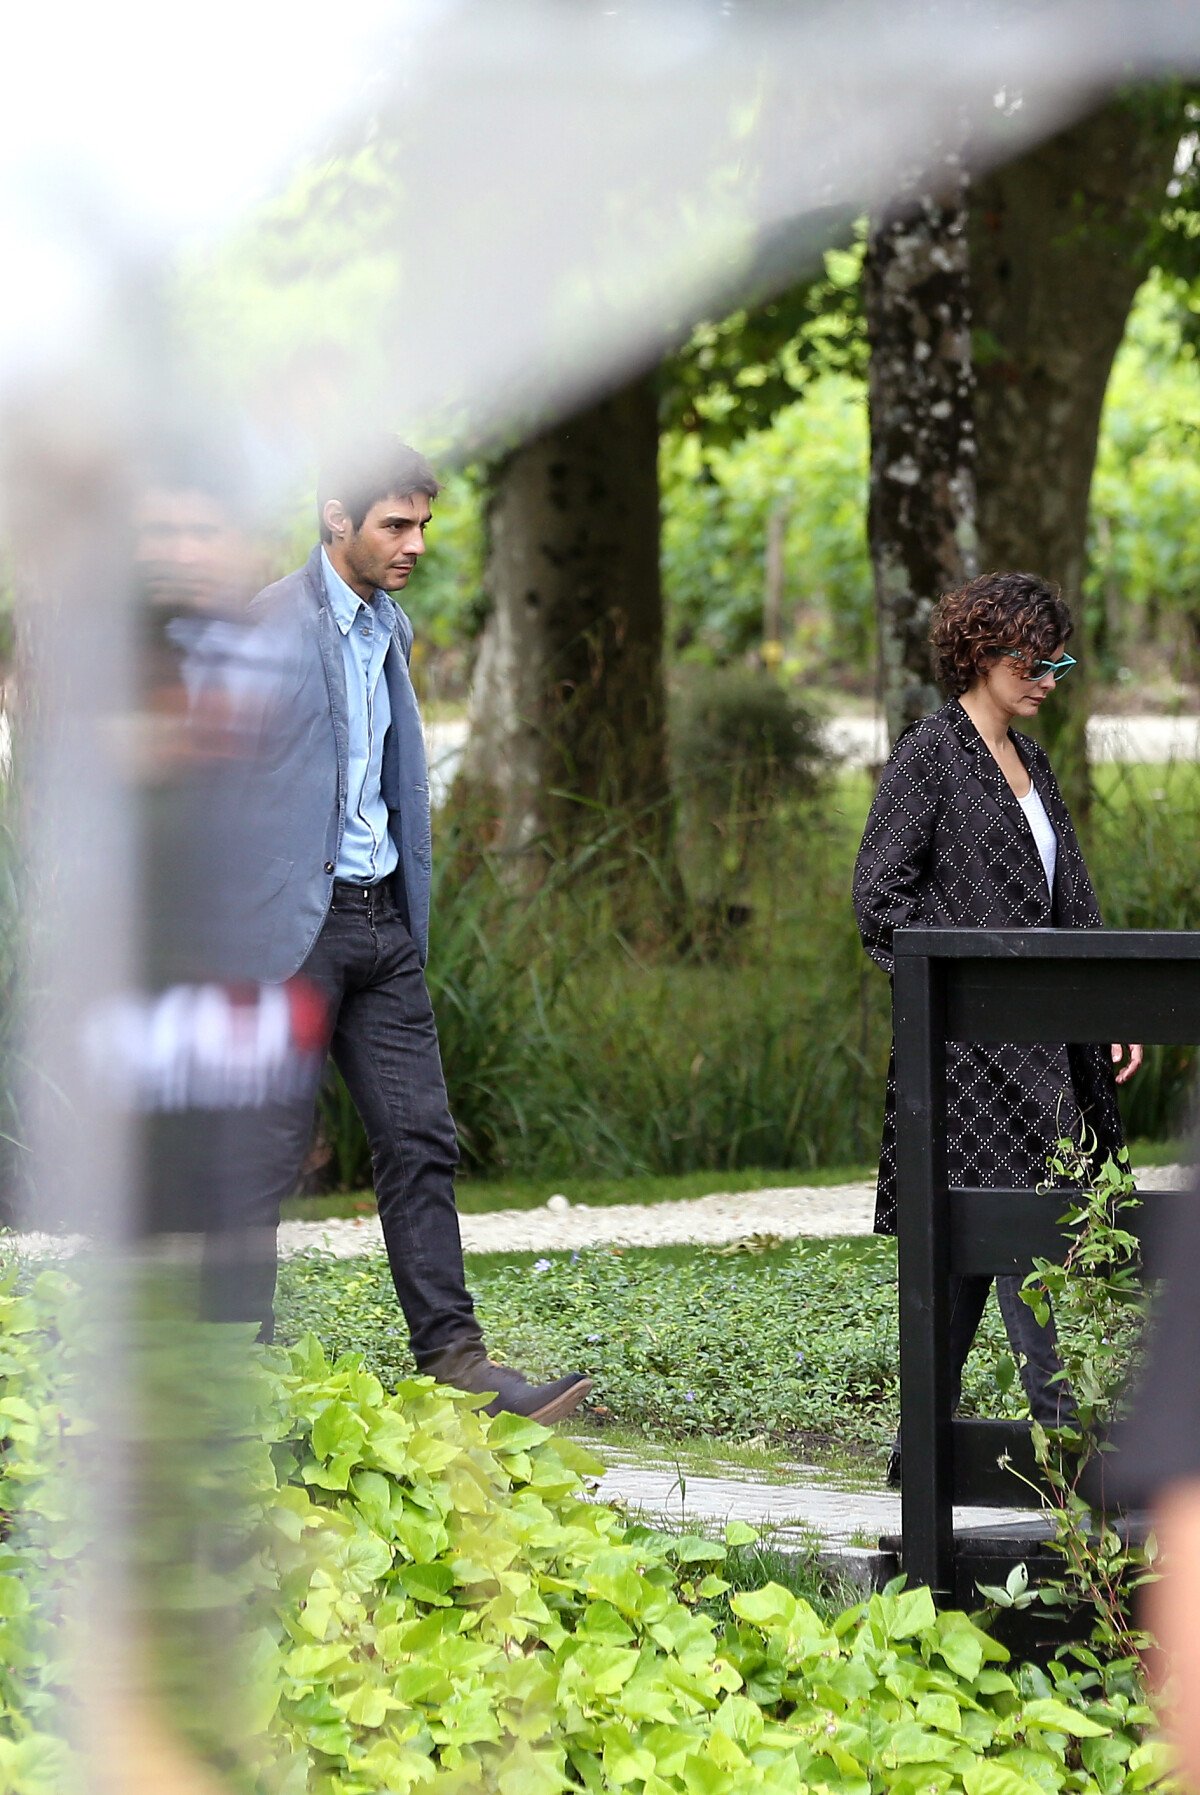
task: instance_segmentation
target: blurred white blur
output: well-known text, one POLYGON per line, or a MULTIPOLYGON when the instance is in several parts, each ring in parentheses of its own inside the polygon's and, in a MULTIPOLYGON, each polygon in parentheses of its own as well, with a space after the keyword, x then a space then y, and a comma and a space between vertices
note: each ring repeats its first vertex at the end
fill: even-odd
POLYGON ((1066 120, 1111 83, 1184 65, 1196 49, 1193 10, 1172 0, 821 5, 719 0, 630 5, 540 0, 357 0, 333 13, 308 1, 171 10, 129 0, 110 8, 14 8, 5 26, 10 89, 0 127, 0 199, 15 278, 0 289, 0 381, 24 383, 99 327, 117 275, 178 265, 183 334, 210 378, 275 434, 355 426, 350 410, 403 420, 410 433, 471 442, 509 429, 515 416, 547 415, 677 339, 699 313, 803 267, 840 224, 878 202, 905 171, 964 138, 978 163, 1009 153, 1066 120))

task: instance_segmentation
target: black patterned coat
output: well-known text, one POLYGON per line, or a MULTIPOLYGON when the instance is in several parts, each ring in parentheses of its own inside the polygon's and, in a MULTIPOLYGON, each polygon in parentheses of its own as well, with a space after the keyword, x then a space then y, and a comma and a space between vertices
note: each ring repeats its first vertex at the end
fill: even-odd
MULTIPOLYGON (((891 976, 893 928, 906 926, 990 928, 1098 927, 1103 922, 1074 828, 1044 750, 1027 736, 1009 732, 1059 838, 1053 901, 1030 826, 1001 769, 957 699, 901 734, 885 767, 855 865, 852 898, 865 950, 891 976)), ((950 1043, 947 1070, 947 1151, 950 1185, 965 1188, 1032 1188, 1046 1178, 1046 1155, 1057 1137, 1078 1130, 1081 1113, 1098 1136, 1102 1155, 1124 1144, 1108 1044, 1063 1045, 950 1043)), ((880 1233, 896 1232, 896 1097, 894 1049, 888 1072, 875 1223, 880 1233)))

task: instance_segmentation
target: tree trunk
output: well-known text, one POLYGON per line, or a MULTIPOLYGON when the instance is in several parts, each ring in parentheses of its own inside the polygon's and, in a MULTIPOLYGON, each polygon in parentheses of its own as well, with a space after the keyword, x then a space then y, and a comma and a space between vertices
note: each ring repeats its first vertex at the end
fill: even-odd
POLYGON ((976 335, 977 490, 981 566, 1034 572, 1059 583, 1075 617, 1081 665, 1040 717, 1038 732, 1051 749, 1068 804, 1085 815, 1090 794, 1086 746, 1088 710, 1087 633, 1081 592, 1085 569, 1089 495, 1105 389, 1134 295, 1144 274, 1147 226, 1166 191, 1180 132, 1169 118, 1118 100, 980 181, 973 191, 970 212, 971 287, 976 335))
POLYGON ((655 381, 648 376, 517 449, 497 469, 490 492, 485 584, 492 608, 482 635, 471 694, 470 732, 455 801, 480 807, 489 819, 491 843, 507 854, 522 855, 536 843, 561 854, 615 820, 643 844, 665 854, 670 843, 662 604, 659 567, 658 418, 655 381))
POLYGON ((932 674, 928 637, 930 614, 937 598, 975 571, 974 447, 965 175, 957 159, 947 157, 942 195, 906 195, 870 232, 864 269, 864 300, 870 349, 869 388, 871 439, 869 538, 874 572, 879 635, 881 692, 890 740, 940 702, 932 674))

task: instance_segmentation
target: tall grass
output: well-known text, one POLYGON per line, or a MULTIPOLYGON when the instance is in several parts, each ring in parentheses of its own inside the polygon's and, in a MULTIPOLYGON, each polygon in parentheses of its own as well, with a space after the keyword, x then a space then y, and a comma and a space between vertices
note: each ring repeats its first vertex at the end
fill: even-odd
MULTIPOLYGON (((845 894, 860 819, 856 802, 846 809, 839 785, 817 803, 780 807, 757 832, 755 863, 740 892, 739 928, 714 919, 703 868, 689 867, 687 885, 699 895, 683 930, 694 946, 687 952, 665 924, 630 933, 627 880, 636 877, 650 907, 662 886, 638 867, 580 880, 563 864, 533 894, 516 894, 495 866, 478 862, 460 883, 442 873, 434 896, 429 975, 451 1099, 468 1170, 517 1174, 630 1176, 638 1173, 862 1162, 874 1152, 887 1034, 887 983, 863 960, 845 894)), ((441 866, 455 863, 443 845, 441 866)))
MULTIPOLYGON (((1192 760, 1155 765, 1106 764, 1095 770, 1095 798, 1083 840, 1107 926, 1117 928, 1183 930, 1200 929, 1200 766, 1192 760)), ((1122 1109, 1130 1136, 1157 1139, 1189 1132, 1196 1080, 1196 1048, 1191 1046, 1150 1047, 1143 1067, 1122 1093, 1122 1109)))
MULTIPOLYGON (((711 893, 728 886, 715 860, 724 838, 692 828, 683 841, 691 951, 681 950, 678 927, 654 926, 667 884, 642 865, 612 865, 613 848, 591 849, 590 878, 561 863, 530 893, 521 893, 487 860, 462 867, 449 842, 440 843, 429 971, 448 1085, 468 1171, 558 1178, 863 1163, 876 1152, 889 1029, 887 984, 861 953, 849 904, 850 870, 871 793, 865 775, 828 777, 815 798, 778 803, 754 820, 752 861, 739 876, 737 922, 713 914, 711 893), (647 926, 631 934, 628 882, 637 878, 647 926)), ((1116 928, 1200 928, 1200 766, 1100 766, 1085 846, 1107 921, 1116 928)), ((14 1011, 22 907, 14 843, 0 808, 0 1208, 10 1201, 23 1160, 14 1011)), ((1122 1098, 1130 1135, 1162 1139, 1183 1131, 1195 1072, 1194 1048, 1154 1048, 1122 1098)), ((335 1089, 324 1099, 333 1181, 346 1189, 370 1182, 367 1148, 347 1097, 335 1089)))
MULTIPOLYGON (((864 774, 828 778, 816 799, 781 804, 755 822, 753 862, 738 889, 740 928, 714 921, 709 894, 723 884, 695 829, 685 839, 685 882, 692 897, 690 954, 664 928, 630 936, 628 893, 614 901, 613 876, 575 879, 571 865, 558 865, 535 893, 521 895, 486 861, 457 876, 451 844, 441 843, 429 971, 450 1095, 469 1172, 564 1178, 862 1163, 877 1151, 889 1027, 887 983, 862 955, 849 903, 850 872, 871 792, 864 774)), ((1115 927, 1200 927, 1200 767, 1182 763, 1163 767, 1101 766, 1085 846, 1107 921, 1115 927)), ((1130 1135, 1163 1139, 1181 1130, 1195 1067, 1193 1049, 1155 1048, 1122 1098, 1130 1135)), ((366 1150, 355 1132, 357 1157, 344 1182, 367 1182, 366 1150)), ((642 880, 651 907, 656 884, 642 880)))

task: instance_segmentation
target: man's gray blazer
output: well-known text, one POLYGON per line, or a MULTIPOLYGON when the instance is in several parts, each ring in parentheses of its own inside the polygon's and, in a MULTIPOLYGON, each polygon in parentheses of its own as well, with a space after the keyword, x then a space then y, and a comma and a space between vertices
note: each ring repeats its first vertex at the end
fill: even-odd
MULTIPOLYGON (((230 860, 239 941, 237 958, 245 975, 269 981, 284 980, 300 970, 327 917, 345 823, 348 775, 348 713, 341 637, 326 596, 319 545, 302 568, 268 587, 253 601, 255 656, 267 694, 258 752, 245 769, 245 802, 235 828, 237 839, 230 860)), ((431 873, 431 835, 428 779, 422 727, 408 666, 414 632, 406 614, 396 605, 396 627, 384 664, 393 718, 384 745, 381 785, 399 858, 394 878, 397 900, 424 965, 427 953, 431 873)))

